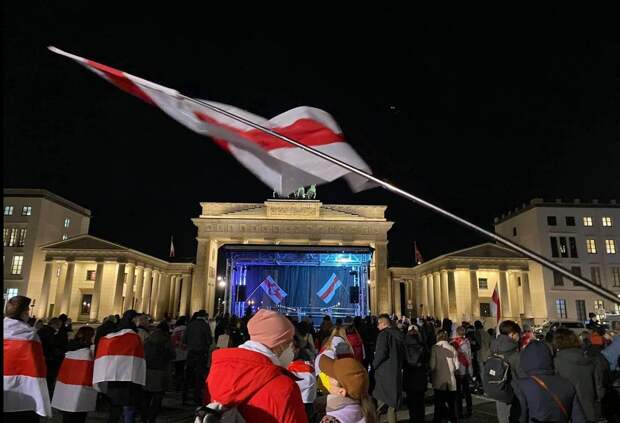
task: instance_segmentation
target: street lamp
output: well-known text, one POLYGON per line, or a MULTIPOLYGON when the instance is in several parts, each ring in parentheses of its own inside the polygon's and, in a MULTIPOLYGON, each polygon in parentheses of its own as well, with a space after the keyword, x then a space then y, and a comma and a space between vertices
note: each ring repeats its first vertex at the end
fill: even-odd
POLYGON ((222 288, 223 288, 227 285, 226 284, 224 281, 220 281, 219 283, 219 287, 222 288))

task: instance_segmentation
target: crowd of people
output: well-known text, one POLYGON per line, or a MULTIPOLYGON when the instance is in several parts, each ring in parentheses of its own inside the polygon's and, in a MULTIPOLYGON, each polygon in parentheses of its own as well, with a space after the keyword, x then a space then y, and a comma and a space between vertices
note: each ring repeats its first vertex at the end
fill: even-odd
POLYGON ((538 340, 530 328, 506 319, 495 329, 486 329, 481 321, 455 323, 426 316, 414 319, 386 315, 337 319, 325 316, 317 329, 310 318, 287 317, 270 310, 248 311, 242 318, 226 314, 210 318, 204 310, 172 320, 168 315, 155 325, 150 317, 130 309, 121 316, 108 316, 96 329, 86 324, 74 331, 72 322, 65 314, 44 322, 29 316, 30 298, 17 296, 7 300, 4 323, 4 415, 7 421, 33 422, 52 415, 52 408, 63 415, 63 422, 85 422, 89 411, 108 410, 108 422, 156 422, 161 410, 165 392, 180 391, 183 403, 196 406, 199 419, 206 415, 252 422, 376 423, 385 414, 389 423, 396 422, 399 408, 407 406, 411 422, 424 423, 427 403, 433 405, 433 422, 466 420, 473 415, 473 393, 495 400, 499 423, 556 422, 620 422, 620 335, 601 326, 593 317, 581 335, 560 327, 538 340))

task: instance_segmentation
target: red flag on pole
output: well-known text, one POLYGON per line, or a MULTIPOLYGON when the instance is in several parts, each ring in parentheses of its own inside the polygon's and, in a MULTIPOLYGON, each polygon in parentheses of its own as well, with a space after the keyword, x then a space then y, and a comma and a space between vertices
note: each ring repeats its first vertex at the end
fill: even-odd
POLYGON ((501 307, 500 298, 498 290, 498 286, 496 285, 492 295, 492 301, 490 305, 491 307, 491 312, 493 316, 496 316, 496 322, 498 325, 501 318, 501 307))
POLYGON ((423 262, 423 258, 417 246, 417 244, 418 243, 414 242, 414 243, 415 263, 418 265, 422 263, 423 262))
POLYGON ((170 251, 170 257, 174 257, 175 255, 175 251, 173 241, 173 236, 171 236, 170 251))

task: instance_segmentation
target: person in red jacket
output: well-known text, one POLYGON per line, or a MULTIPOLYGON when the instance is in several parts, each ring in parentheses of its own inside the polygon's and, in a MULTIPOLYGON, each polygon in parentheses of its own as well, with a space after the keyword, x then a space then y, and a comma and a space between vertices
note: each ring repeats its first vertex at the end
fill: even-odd
POLYGON ((277 312, 261 309, 248 323, 248 331, 251 339, 237 348, 218 349, 213 352, 210 372, 206 381, 205 404, 217 402, 225 408, 236 407, 246 421, 266 423, 301 423, 308 422, 299 387, 296 382, 297 378, 286 369, 294 358, 293 341, 295 330, 290 321, 277 312))

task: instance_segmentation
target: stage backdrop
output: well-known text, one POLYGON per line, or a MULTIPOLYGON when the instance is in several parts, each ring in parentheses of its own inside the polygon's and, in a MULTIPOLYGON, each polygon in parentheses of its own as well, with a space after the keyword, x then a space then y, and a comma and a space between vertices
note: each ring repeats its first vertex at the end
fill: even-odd
MULTIPOLYGON (((355 307, 350 302, 349 289, 353 284, 354 276, 350 275, 351 268, 338 266, 248 266, 246 278, 246 294, 248 295, 264 280, 269 276, 288 294, 281 305, 292 307, 329 307, 340 303, 340 307, 355 307), (316 294, 328 281, 334 273, 343 284, 337 289, 332 299, 326 303, 316 294)), ((275 305, 263 289, 259 287, 252 297, 259 306, 262 300, 264 306, 275 305)))

